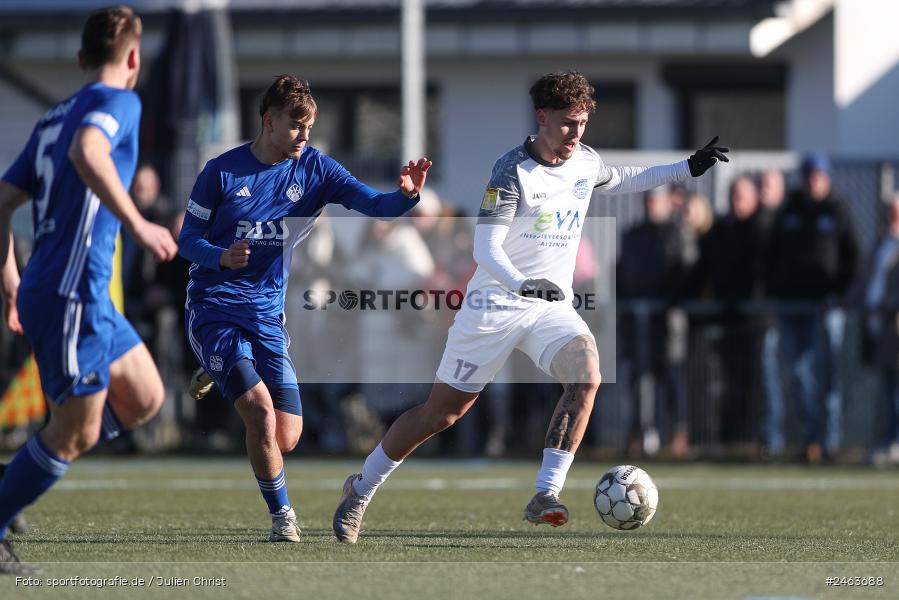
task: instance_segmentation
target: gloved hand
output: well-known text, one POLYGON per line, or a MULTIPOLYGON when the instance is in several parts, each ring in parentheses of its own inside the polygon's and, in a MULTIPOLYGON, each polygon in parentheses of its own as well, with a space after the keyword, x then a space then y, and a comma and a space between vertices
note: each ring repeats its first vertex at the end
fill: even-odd
POLYGON ((541 278, 539 279, 527 279, 522 285, 518 293, 524 297, 534 297, 551 302, 565 299, 563 291, 554 283, 546 279, 541 278))
POLYGON ((719 161, 730 162, 725 153, 729 152, 729 148, 715 146, 719 138, 716 135, 711 141, 688 158, 688 163, 691 176, 698 177, 702 175, 719 161))

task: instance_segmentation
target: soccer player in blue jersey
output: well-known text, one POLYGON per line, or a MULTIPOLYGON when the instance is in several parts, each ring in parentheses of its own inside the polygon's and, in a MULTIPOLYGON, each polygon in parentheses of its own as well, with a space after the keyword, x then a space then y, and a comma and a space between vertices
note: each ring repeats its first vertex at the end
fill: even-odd
POLYGON ((36 569, 19 561, 5 537, 9 526, 18 513, 49 489, 79 455, 99 442, 146 421, 158 412, 164 398, 162 382, 150 354, 130 324, 114 309, 108 292, 116 236, 122 223, 139 243, 161 260, 173 259, 178 249, 169 231, 142 218, 127 191, 136 166, 141 105, 134 89, 140 68, 141 19, 129 8, 122 6, 98 10, 90 15, 83 29, 79 62, 91 82, 47 112, 37 123, 24 150, 0 180, 0 260, 7 324, 24 332, 33 349, 51 414, 48 424, 21 448, 7 467, 0 483, 0 573, 32 574, 36 569), (32 255, 20 279, 10 254, 10 214, 29 198, 33 200, 34 245, 32 255))
POLYGON ((401 168, 398 191, 381 194, 358 181, 336 161, 306 144, 318 110, 307 82, 289 75, 280 75, 266 91, 260 103, 262 130, 255 141, 235 148, 209 161, 194 184, 179 242, 181 254, 192 262, 186 309, 186 331, 197 358, 228 400, 232 401, 246 426, 246 445, 250 462, 273 522, 269 540, 299 542, 300 529, 287 492, 282 454, 295 448, 302 430, 302 412, 297 378, 287 350, 289 343, 282 316, 292 249, 301 242, 327 204, 336 203, 370 216, 393 219, 415 206, 431 165, 424 157, 401 168))

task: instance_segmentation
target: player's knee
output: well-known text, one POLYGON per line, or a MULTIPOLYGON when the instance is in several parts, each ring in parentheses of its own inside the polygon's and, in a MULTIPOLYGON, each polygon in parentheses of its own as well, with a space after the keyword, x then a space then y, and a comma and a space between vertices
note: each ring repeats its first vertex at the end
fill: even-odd
POLYGON ((142 424, 151 419, 159 412, 165 400, 165 390, 161 380, 157 378, 152 384, 148 384, 146 390, 139 408, 138 422, 131 427, 142 424))
POLYGON ((602 379, 599 370, 591 371, 585 374, 585 376, 579 386, 581 392, 590 396, 594 396, 600 387, 602 379))
POLYGON ((285 422, 279 422, 276 436, 278 447, 282 453, 291 452, 297 445, 301 436, 303 423, 301 418, 285 422))
POLYGON ((287 432, 278 432, 277 439, 279 448, 282 453, 287 453, 293 451, 297 445, 301 436, 301 428, 295 431, 287 432))

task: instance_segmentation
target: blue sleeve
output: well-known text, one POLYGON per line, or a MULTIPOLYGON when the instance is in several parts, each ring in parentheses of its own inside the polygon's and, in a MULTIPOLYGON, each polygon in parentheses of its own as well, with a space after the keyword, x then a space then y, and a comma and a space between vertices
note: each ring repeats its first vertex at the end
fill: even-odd
POLYGON ((93 125, 104 133, 114 148, 125 137, 136 133, 139 127, 141 112, 141 103, 137 94, 130 90, 126 90, 114 93, 98 95, 97 100, 85 113, 80 126, 93 125))
POLYGON ((328 202, 341 204, 349 209, 355 210, 365 215, 382 219, 390 219, 401 216, 412 208, 419 200, 419 196, 409 199, 400 190, 390 193, 381 193, 357 180, 341 165, 329 157, 323 155, 324 178, 329 191, 328 202))
POLYGON ((214 245, 207 240, 205 235, 214 217, 215 210, 221 199, 221 181, 219 172, 213 161, 209 161, 197 178, 187 206, 184 221, 178 241, 179 247, 179 254, 191 262, 213 270, 221 270, 220 261, 221 255, 226 249, 214 245))
POLYGON ((26 192, 30 195, 34 195, 35 169, 35 136, 33 133, 27 145, 12 164, 2 176, 2 180, 26 192))

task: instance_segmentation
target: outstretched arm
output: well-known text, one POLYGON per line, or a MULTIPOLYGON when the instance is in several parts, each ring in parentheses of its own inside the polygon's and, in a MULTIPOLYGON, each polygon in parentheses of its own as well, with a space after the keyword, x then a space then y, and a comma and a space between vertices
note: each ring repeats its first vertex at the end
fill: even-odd
POLYGON ((415 162, 411 161, 401 169, 399 180, 399 189, 391 193, 381 193, 359 181, 335 161, 329 159, 333 199, 331 200, 368 216, 387 220, 401 216, 412 208, 419 201, 419 194, 425 183, 428 171, 432 164, 428 159, 423 158, 415 162))
POLYGON ((719 161, 730 162, 726 155, 728 148, 715 146, 718 140, 717 135, 705 146, 697 151, 687 159, 673 164, 647 167, 605 167, 605 171, 601 175, 596 187, 601 193, 616 194, 642 192, 666 184, 692 177, 698 177, 702 175, 719 161))

